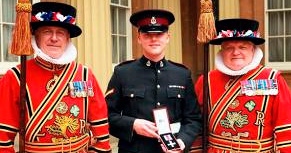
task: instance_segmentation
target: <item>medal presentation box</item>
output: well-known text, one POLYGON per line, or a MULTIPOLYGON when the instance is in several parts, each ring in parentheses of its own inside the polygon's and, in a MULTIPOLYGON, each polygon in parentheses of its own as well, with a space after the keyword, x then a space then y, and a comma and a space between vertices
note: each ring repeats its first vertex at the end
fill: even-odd
POLYGON ((179 150, 180 148, 180 147, 177 141, 170 128, 170 126, 167 109, 166 107, 163 107, 155 109, 154 108, 153 113, 156 125, 158 129, 158 134, 160 135, 160 139, 163 144, 167 149, 168 150, 179 150))

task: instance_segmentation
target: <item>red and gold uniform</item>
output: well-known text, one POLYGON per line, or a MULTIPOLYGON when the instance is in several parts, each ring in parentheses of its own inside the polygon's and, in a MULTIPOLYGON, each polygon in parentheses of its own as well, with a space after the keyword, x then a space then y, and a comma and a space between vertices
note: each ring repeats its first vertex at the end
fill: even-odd
MULTIPOLYGON (((210 98, 208 108, 209 133, 208 142, 208 153, 214 153, 247 152, 261 152, 268 153, 272 152, 291 153, 291 93, 286 82, 278 71, 258 65, 258 67, 248 72, 244 75, 236 76, 227 75, 217 70, 210 71, 208 79, 210 98)), ((203 90, 203 75, 198 80, 195 86, 199 101, 202 106, 203 90)))
MULTIPOLYGON (((27 61, 27 83, 26 88, 27 92, 26 99, 26 113, 24 118, 26 125, 25 148, 26 152, 93 152, 110 152, 109 137, 107 115, 107 106, 102 92, 96 79, 90 69, 74 62, 63 65, 52 64, 37 57, 27 61)), ((9 70, 3 77, 0 82, 0 95, 1 99, 0 116, 0 152, 14 152, 14 140, 19 128, 20 116, 19 118, 20 109, 19 105, 20 81, 19 82, 20 67, 18 66, 9 70)))

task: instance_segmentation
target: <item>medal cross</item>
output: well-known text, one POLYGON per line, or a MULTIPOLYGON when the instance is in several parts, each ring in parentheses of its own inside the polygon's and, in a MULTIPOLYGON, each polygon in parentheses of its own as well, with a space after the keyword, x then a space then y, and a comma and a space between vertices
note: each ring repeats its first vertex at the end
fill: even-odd
POLYGON ((172 147, 173 148, 176 144, 176 143, 170 140, 169 139, 169 143, 167 145, 172 147))

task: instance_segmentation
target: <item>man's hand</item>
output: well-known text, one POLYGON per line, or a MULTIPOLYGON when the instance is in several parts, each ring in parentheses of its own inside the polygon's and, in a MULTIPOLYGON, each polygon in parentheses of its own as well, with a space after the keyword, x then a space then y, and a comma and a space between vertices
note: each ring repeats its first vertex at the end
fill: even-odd
POLYGON ((156 138, 159 139, 159 135, 157 134, 157 130, 158 130, 154 123, 147 120, 141 119, 135 119, 133 126, 134 131, 138 134, 144 136, 152 138, 156 138))
POLYGON ((165 144, 161 144, 161 146, 164 152, 167 153, 183 153, 184 149, 185 149, 185 145, 183 141, 181 139, 177 139, 177 141, 180 147, 180 149, 176 150, 167 150, 165 146, 163 145, 165 144))

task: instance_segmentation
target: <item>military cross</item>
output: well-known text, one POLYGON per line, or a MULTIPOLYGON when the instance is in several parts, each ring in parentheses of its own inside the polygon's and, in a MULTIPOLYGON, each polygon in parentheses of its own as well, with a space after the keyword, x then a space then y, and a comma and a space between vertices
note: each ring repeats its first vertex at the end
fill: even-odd
POLYGON ((176 143, 170 140, 169 139, 169 143, 167 145, 172 147, 173 148, 176 144, 176 143))

